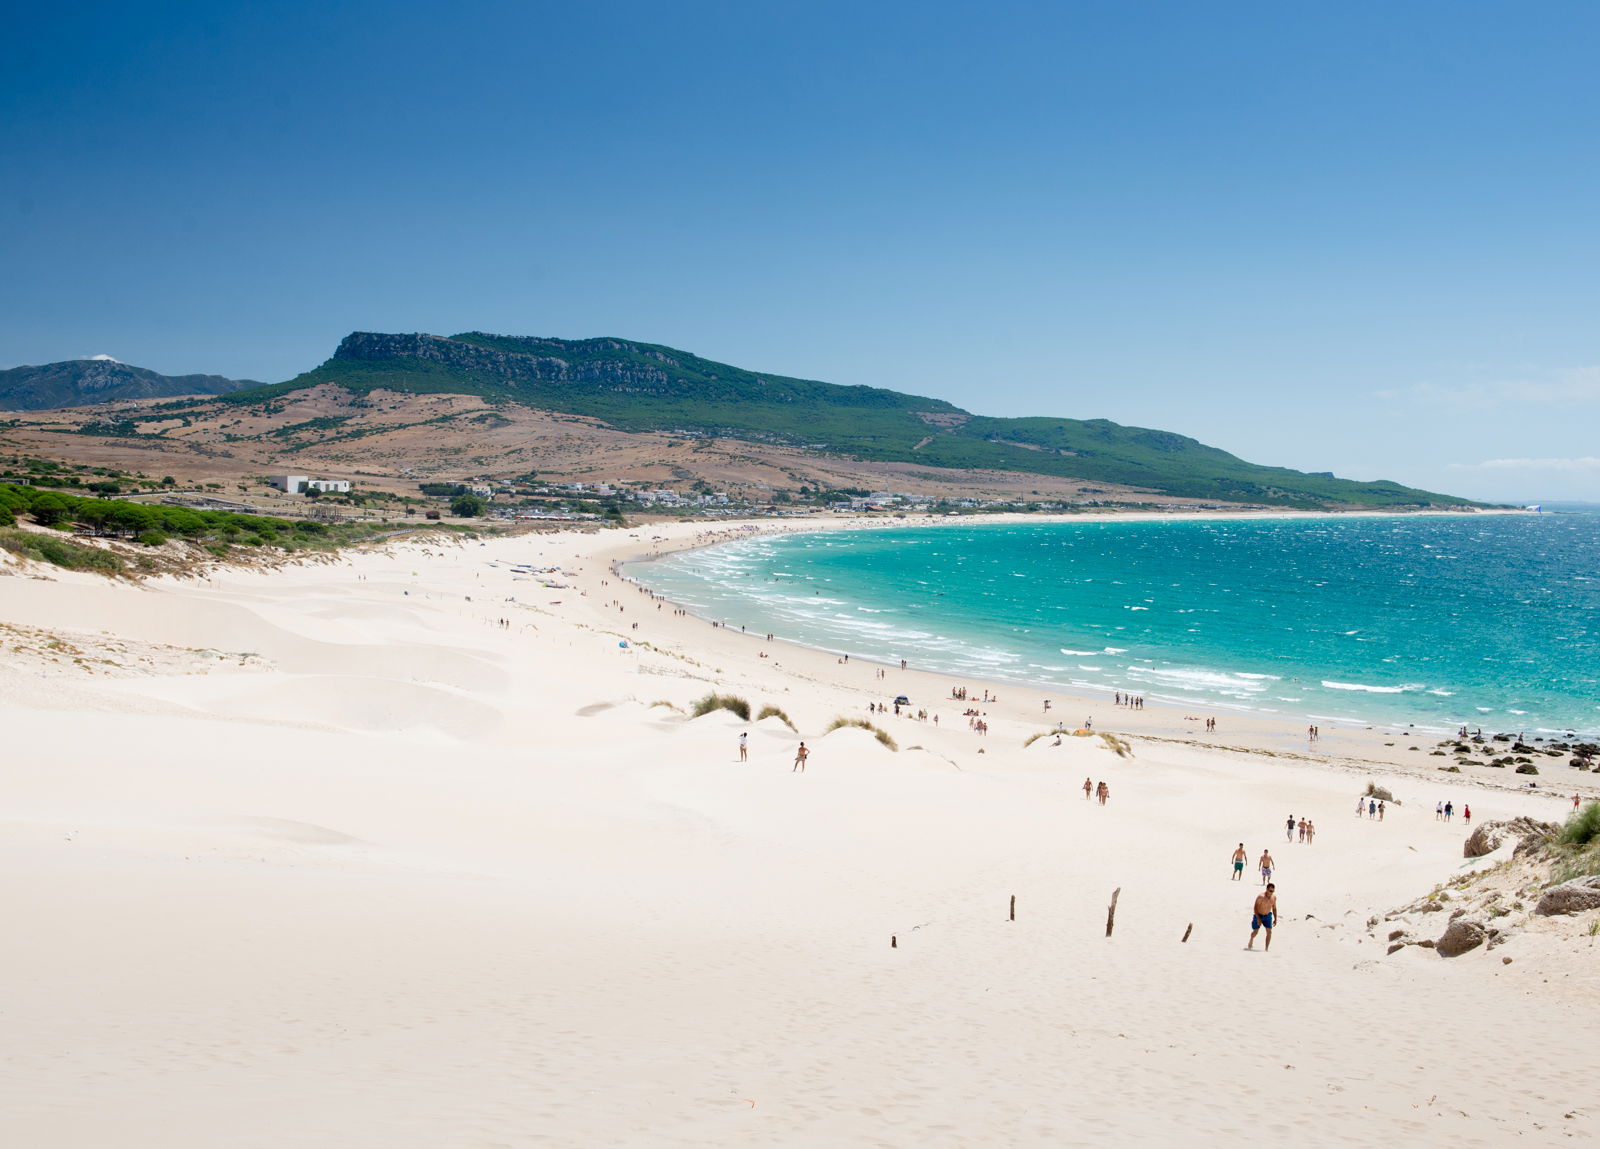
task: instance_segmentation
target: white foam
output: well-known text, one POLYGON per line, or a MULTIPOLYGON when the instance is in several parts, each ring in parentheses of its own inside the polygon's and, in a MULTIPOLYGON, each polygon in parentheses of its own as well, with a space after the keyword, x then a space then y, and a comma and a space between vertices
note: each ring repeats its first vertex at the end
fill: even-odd
POLYGON ((1324 680, 1321 684, 1325 688, 1350 691, 1389 694, 1396 694, 1403 693, 1409 688, 1405 686, 1394 687, 1355 683, 1343 683, 1324 680))

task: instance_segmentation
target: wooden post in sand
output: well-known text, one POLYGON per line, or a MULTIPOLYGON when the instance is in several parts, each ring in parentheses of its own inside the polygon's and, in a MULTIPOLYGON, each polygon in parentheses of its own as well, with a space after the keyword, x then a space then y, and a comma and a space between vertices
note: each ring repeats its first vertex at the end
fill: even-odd
POLYGON ((1016 897, 1013 893, 1010 898, 1009 920, 1014 921, 1016 916, 1015 912, 1016 908, 1016 897))
POLYGON ((897 936, 892 934, 891 939, 891 948, 897 948, 897 936))
POLYGON ((1186 944, 1191 934, 1193 926, 1192 922, 1187 925, 1187 926, 1181 941, 1186 944))
POLYGON ((1114 922, 1117 905, 1120 894, 1120 886, 1113 891, 1107 914, 1105 937, 1109 938, 1112 936, 1114 928, 1114 922))

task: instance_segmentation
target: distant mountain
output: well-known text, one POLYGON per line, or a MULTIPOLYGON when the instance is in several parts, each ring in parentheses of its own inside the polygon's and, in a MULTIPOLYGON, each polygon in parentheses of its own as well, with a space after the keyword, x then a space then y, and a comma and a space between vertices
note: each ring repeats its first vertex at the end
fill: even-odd
POLYGON ((213 375, 166 376, 150 370, 124 364, 108 358, 95 358, 0 370, 0 410, 40 410, 84 406, 119 399, 143 399, 190 395, 220 395, 263 385, 252 380, 235 380, 213 375))
POLYGON ((947 402, 867 386, 845 386, 753 372, 662 346, 609 338, 570 340, 468 333, 450 336, 356 332, 346 337, 330 360, 286 383, 230 394, 224 402, 250 404, 327 382, 364 393, 379 389, 418 393, 463 394, 599 419, 621 430, 679 432, 793 446, 841 456, 949 468, 1022 472, 1133 486, 1176 497, 1297 507, 1438 508, 1476 506, 1468 500, 1382 481, 1358 482, 1252 463, 1174 432, 1058 417, 992 418, 974 415, 947 402))

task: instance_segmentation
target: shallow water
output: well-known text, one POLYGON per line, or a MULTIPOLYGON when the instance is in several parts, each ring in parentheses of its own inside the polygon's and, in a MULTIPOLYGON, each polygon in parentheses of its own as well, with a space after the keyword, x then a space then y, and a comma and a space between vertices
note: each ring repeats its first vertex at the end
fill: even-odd
POLYGON ((1275 520, 1188 519, 1150 522, 979 523, 761 537, 631 565, 629 574, 702 615, 814 647, 970 677, 1105 694, 1125 690, 1153 700, 1328 720, 1413 723, 1445 731, 1460 725, 1544 734, 1600 728, 1600 514, 1547 514, 1540 516, 1325 517, 1275 520))

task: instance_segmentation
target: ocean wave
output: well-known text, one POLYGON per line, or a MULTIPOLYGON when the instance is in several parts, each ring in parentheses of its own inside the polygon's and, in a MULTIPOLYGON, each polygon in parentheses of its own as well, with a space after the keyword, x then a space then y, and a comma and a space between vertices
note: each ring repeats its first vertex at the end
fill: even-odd
POLYGON ((1320 683, 1324 688, 1351 691, 1387 694, 1397 694, 1420 688, 1408 686, 1380 686, 1357 683, 1345 683, 1325 680, 1320 683))
POLYGON ((1065 648, 1059 648, 1060 653, 1070 656, 1090 656, 1099 654, 1104 652, 1097 650, 1076 650, 1065 648))
POLYGON ((1259 693, 1267 688, 1260 682, 1248 680, 1229 672, 1202 668, 1152 667, 1128 666, 1125 671, 1132 680, 1153 682, 1161 686, 1194 689, 1207 689, 1220 693, 1236 696, 1244 696, 1259 693))

